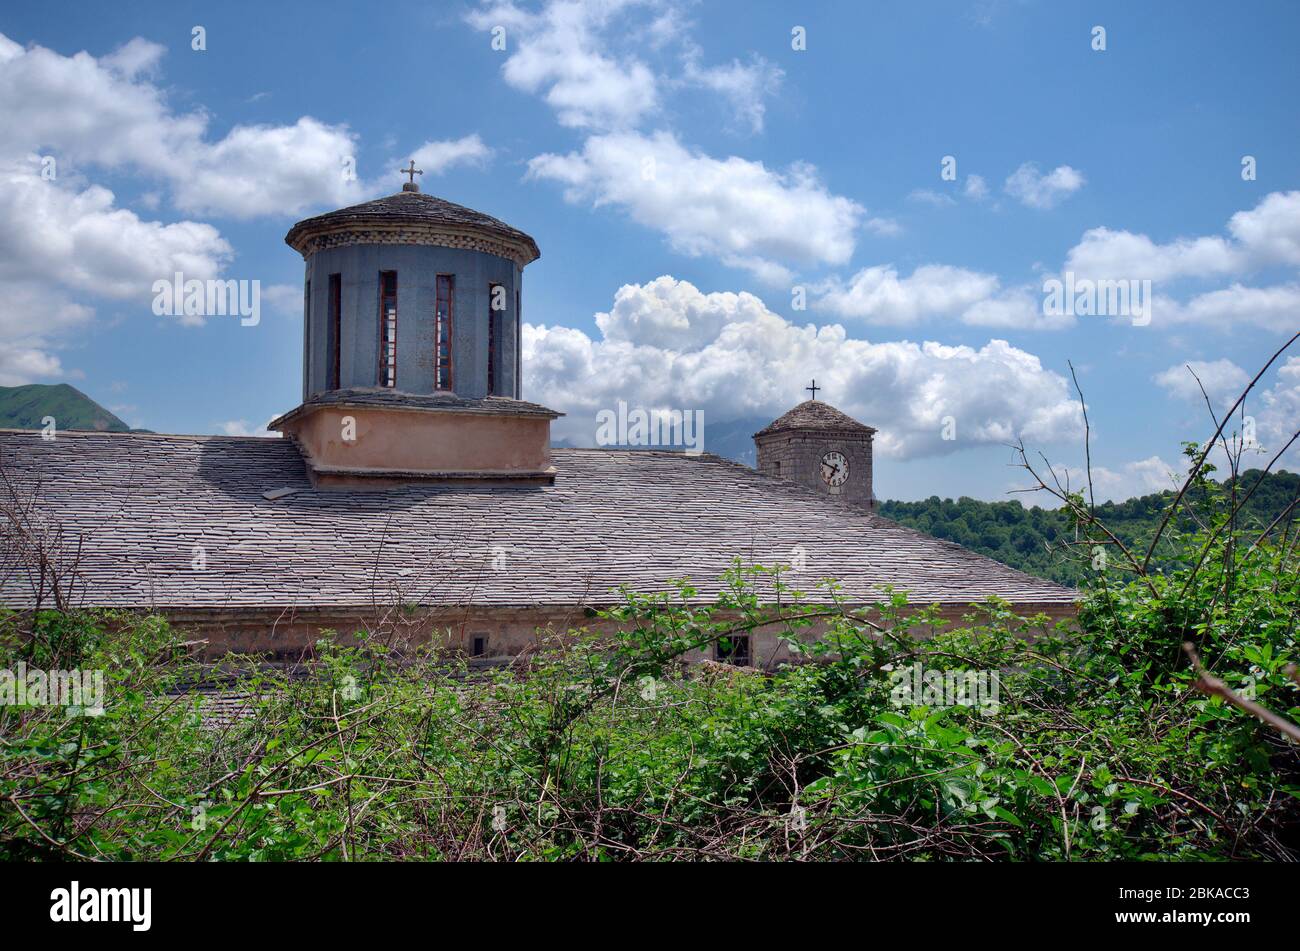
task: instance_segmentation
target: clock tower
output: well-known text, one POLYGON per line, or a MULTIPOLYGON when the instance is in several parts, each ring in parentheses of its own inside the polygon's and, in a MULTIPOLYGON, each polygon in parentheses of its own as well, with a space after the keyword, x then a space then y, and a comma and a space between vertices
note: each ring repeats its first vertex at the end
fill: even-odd
POLYGON ((800 404, 754 435, 757 453, 757 468, 762 474, 791 480, 847 502, 874 510, 876 503, 872 486, 872 441, 876 430, 857 421, 824 402, 812 398, 800 404))

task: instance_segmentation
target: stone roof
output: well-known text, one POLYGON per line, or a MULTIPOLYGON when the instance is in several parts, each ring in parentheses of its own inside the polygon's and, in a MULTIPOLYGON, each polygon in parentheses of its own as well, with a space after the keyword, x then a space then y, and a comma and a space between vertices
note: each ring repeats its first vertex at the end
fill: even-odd
POLYGON ((799 404, 761 430, 755 436, 761 436, 792 429, 809 429, 830 432, 864 432, 873 435, 877 430, 861 423, 824 402, 815 400, 808 400, 799 404))
POLYGON ((529 416, 553 419, 565 415, 538 404, 506 397, 466 398, 447 392, 426 394, 409 392, 385 387, 356 387, 322 392, 310 398, 299 406, 269 423, 267 429, 278 429, 286 422, 313 408, 334 406, 341 407, 370 407, 399 410, 426 410, 471 413, 489 415, 529 416))
MULTIPOLYGON (((692 578, 702 602, 719 594, 719 577, 736 558, 767 564, 790 561, 796 545, 806 552, 807 570, 796 577, 814 600, 827 600, 812 587, 820 577, 838 578, 849 602, 874 603, 886 584, 908 590, 916 603, 969 604, 993 595, 1024 606, 1064 605, 1079 594, 798 485, 710 455, 593 449, 555 449, 555 484, 527 487, 417 485, 367 492, 313 490, 296 447, 286 439, 63 432, 48 442, 37 432, 0 430, 0 462, 9 483, 36 497, 38 516, 80 545, 81 604, 166 609, 368 607, 377 602, 434 605, 554 606, 617 602, 611 590, 623 584, 644 592, 668 590, 671 578, 692 578), (202 547, 207 567, 194 570, 195 546, 202 547)), ((5 562, 13 553, 0 546, 0 603, 17 608, 31 605, 31 590, 22 568, 5 562)))
POLYGON ((530 254, 529 261, 541 256, 534 238, 491 216, 422 192, 405 190, 378 199, 336 210, 297 222, 286 235, 285 242, 301 252, 309 236, 316 232, 354 226, 361 228, 376 223, 407 223, 438 226, 483 232, 511 243, 523 245, 530 254))

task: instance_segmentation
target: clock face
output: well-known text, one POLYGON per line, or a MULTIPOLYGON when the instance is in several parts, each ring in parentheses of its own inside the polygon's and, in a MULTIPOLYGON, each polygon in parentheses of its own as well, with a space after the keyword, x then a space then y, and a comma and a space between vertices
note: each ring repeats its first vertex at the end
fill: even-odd
POLYGON ((832 451, 824 454, 821 460, 821 477, 828 486, 835 487, 842 486, 847 480, 849 473, 849 462, 843 454, 837 451, 832 451))

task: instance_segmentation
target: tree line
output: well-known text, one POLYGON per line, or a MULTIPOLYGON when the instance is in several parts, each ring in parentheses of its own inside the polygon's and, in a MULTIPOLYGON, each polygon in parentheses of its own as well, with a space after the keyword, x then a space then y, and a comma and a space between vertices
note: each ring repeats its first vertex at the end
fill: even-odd
MULTIPOLYGON (((1076 538, 1070 514, 1065 508, 1024 507, 1019 500, 988 502, 962 496, 956 500, 934 496, 916 502, 884 501, 879 513, 899 523, 961 545, 1030 574, 1068 585, 1080 585, 1092 569, 1089 561, 1070 556, 1064 546, 1076 538)), ((1286 471, 1267 473, 1252 469, 1217 483, 1228 498, 1238 486, 1243 493, 1263 479, 1239 512, 1242 527, 1266 527, 1300 495, 1300 475, 1286 471)), ((1171 490, 1094 506, 1097 516, 1126 544, 1145 547, 1175 495, 1171 490)), ((1198 505, 1209 500, 1192 498, 1192 505, 1177 518, 1176 530, 1191 531, 1198 527, 1198 505)), ((1297 514, 1293 508, 1285 521, 1295 520, 1297 514)))

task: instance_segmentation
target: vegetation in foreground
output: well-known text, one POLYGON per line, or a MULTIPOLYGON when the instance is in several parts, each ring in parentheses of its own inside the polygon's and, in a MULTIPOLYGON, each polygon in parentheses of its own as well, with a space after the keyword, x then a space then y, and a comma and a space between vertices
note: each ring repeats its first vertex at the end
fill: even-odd
POLYGON ((1019 618, 994 602, 950 630, 897 594, 870 618, 835 607, 824 635, 807 644, 805 636, 829 611, 785 587, 780 609, 758 603, 752 583, 762 567, 735 570, 728 598, 708 609, 690 605, 691 588, 652 597, 633 595, 612 614, 628 633, 603 645, 579 634, 547 643, 527 664, 476 680, 432 657, 397 658, 375 638, 349 649, 323 644, 307 678, 256 672, 236 684, 250 698, 247 716, 219 723, 204 716, 204 700, 177 689, 205 676, 163 620, 46 612, 19 638, 20 617, 9 617, 3 666, 104 668, 109 680, 105 713, 93 718, 40 707, 0 709, 0 858, 115 860, 466 859, 1290 859, 1300 856, 1300 746, 1219 696, 1198 691, 1182 644, 1189 640, 1227 690, 1292 718, 1300 716, 1300 694, 1285 668, 1295 657, 1300 575, 1293 533, 1250 539, 1212 529, 1183 536, 1184 568, 1122 581, 1114 568, 1097 572, 1076 630, 1063 627, 1031 640, 1042 619, 1019 618), (715 665, 685 671, 677 661, 687 651, 778 619, 803 662, 764 672, 715 665), (998 707, 899 702, 898 671, 998 671, 998 707))

